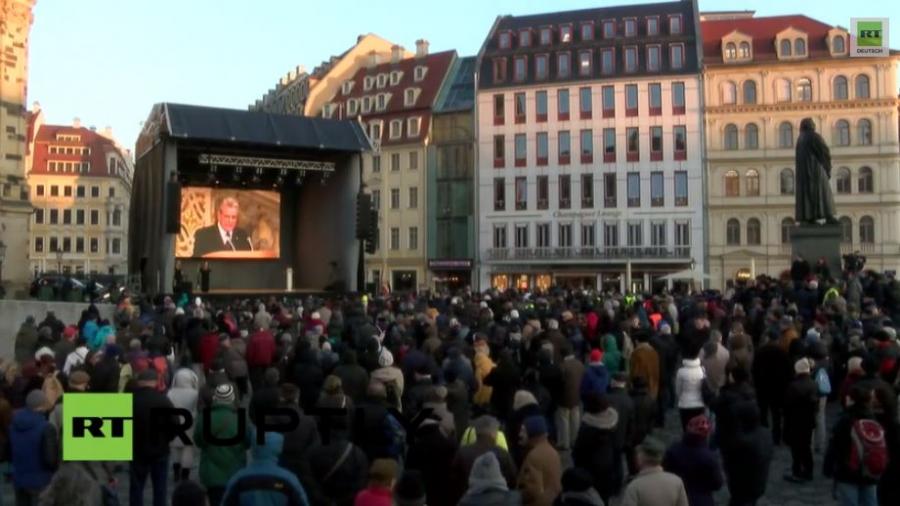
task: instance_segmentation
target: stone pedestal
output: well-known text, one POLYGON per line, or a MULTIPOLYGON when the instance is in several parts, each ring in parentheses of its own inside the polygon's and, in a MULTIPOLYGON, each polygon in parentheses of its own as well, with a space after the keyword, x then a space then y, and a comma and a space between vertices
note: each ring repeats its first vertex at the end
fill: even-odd
POLYGON ((842 235, 841 226, 837 224, 815 225, 801 224, 792 228, 790 234, 793 255, 800 255, 809 262, 813 269, 819 258, 826 258, 832 277, 839 278, 842 272, 841 265, 842 265, 840 247, 842 235))

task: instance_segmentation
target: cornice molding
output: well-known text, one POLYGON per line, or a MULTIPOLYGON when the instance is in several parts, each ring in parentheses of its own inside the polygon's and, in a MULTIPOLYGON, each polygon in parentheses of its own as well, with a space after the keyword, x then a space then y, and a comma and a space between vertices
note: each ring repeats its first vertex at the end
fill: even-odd
POLYGON ((825 111, 870 108, 885 108, 889 107, 893 109, 900 107, 900 98, 892 98, 868 99, 861 99, 830 101, 792 102, 769 104, 732 104, 706 107, 706 114, 764 113, 783 112, 820 112, 825 111))

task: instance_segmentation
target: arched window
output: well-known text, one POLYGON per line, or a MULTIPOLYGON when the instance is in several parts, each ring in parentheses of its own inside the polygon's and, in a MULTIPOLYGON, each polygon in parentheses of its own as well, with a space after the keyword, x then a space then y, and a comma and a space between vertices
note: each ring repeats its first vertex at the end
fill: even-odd
POLYGON ((866 119, 861 119, 858 123, 858 141, 860 145, 872 145, 872 124, 870 120, 866 119))
POLYGON ((840 75, 834 79, 833 86, 833 95, 835 100, 845 100, 849 98, 847 77, 840 75))
POLYGON ((872 168, 865 166, 860 168, 858 176, 858 193, 873 193, 874 189, 874 178, 872 168))
POLYGON ((736 88, 735 83, 731 81, 726 81, 728 82, 723 83, 723 104, 736 104, 736 88))
POLYGON ((739 175, 737 171, 731 170, 725 173, 725 197, 735 197, 739 196, 740 192, 740 184, 739 175))
POLYGON ((757 245, 761 244, 761 225, 759 219, 755 218, 750 218, 747 223, 747 245, 757 245))
POLYGON ((844 37, 840 35, 837 35, 832 38, 832 51, 835 53, 845 53, 845 42, 844 37))
POLYGON ((776 83, 776 94, 778 102, 787 102, 791 101, 791 84, 789 80, 785 79, 778 79, 776 83))
POLYGON ((804 56, 806 53, 806 41, 801 38, 797 38, 794 42, 794 54, 797 56, 804 56))
POLYGON ((788 148, 793 147, 794 139, 792 131, 792 127, 791 123, 787 122, 782 122, 779 126, 778 135, 780 148, 788 148))
POLYGON ((855 97, 858 99, 866 99, 870 97, 869 80, 868 75, 862 74, 857 76, 855 82, 855 97))
POLYGON ((724 134, 724 148, 727 150, 738 150, 738 130, 736 125, 732 124, 725 125, 724 134))
POLYGON ((760 190, 759 173, 754 169, 749 169, 746 174, 746 196, 759 196, 760 190))
POLYGON ((792 55, 792 47, 790 39, 783 39, 780 43, 780 49, 781 57, 790 56, 792 55))
POLYGON ((781 171, 780 176, 780 191, 781 195, 794 195, 794 174, 793 170, 789 168, 786 168, 781 171))
POLYGON ((860 219, 859 228, 859 233, 860 243, 865 244, 871 244, 875 242, 875 230, 874 219, 869 216, 864 216, 860 219))
POLYGON ((727 245, 740 245, 740 224, 738 220, 734 218, 732 218, 727 221, 726 228, 726 241, 727 245))
POLYGON ((745 149, 758 149, 759 144, 758 139, 758 128, 754 123, 748 123, 745 128, 745 149))
POLYGON ((743 84, 743 100, 745 104, 757 104, 756 82, 752 80, 746 80, 743 84))
POLYGON ((844 216, 839 219, 839 221, 841 228, 841 242, 848 243, 852 243, 853 233, 853 229, 852 220, 848 217, 844 216))
POLYGON ((836 193, 841 194, 849 194, 852 192, 851 183, 851 172, 849 168, 845 167, 842 167, 837 170, 835 178, 836 183, 836 193))
POLYGON ((812 90, 811 81, 806 78, 802 78, 797 81, 797 100, 807 102, 812 101, 812 90))
POLYGON ((751 56, 751 51, 750 44, 745 41, 740 43, 740 58, 745 59, 750 58, 751 56))
POLYGON ((839 120, 835 123, 835 127, 833 137, 833 143, 839 146, 848 146, 850 143, 850 129, 849 122, 845 120, 839 120))
POLYGON ((784 217, 781 222, 781 240, 782 244, 788 244, 791 242, 790 238, 790 234, 791 230, 794 225, 794 220, 789 217, 784 217))
POLYGON ((725 45, 725 58, 728 60, 732 60, 736 58, 737 54, 737 49, 735 43, 730 42, 725 45))

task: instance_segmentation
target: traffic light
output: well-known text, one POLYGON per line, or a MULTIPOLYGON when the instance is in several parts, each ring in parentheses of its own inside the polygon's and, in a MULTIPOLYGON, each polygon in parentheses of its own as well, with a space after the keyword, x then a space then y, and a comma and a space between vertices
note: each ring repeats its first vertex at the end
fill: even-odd
POLYGON ((369 234, 369 230, 373 224, 371 218, 372 200, 370 195, 361 192, 357 197, 356 216, 356 239, 366 239, 369 234))

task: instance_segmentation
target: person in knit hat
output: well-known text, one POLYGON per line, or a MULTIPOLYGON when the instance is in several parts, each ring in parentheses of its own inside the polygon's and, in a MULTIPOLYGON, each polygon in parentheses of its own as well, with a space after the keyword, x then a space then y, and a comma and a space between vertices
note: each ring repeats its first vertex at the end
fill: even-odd
POLYGON ((46 396, 39 390, 32 390, 26 397, 25 408, 17 411, 13 417, 9 430, 10 452, 10 461, 12 469, 12 479, 16 497, 16 504, 36 505, 41 491, 50 483, 60 455, 58 433, 49 423, 44 414, 47 401, 46 396))
POLYGON ((380 382, 385 386, 388 402, 390 406, 397 409, 401 409, 401 399, 403 398, 404 386, 404 377, 403 373, 399 368, 394 366, 394 358, 392 353, 386 348, 382 348, 378 358, 379 368, 375 370, 371 373, 371 380, 380 382))
POLYGON ((426 506, 426 494, 425 485, 423 480, 422 473, 416 470, 407 470, 402 475, 394 488, 394 506, 426 506))
POLYGON ((550 506, 562 489, 561 484, 562 465, 559 454, 548 441, 548 430, 547 423, 543 416, 531 416, 525 420, 520 436, 521 440, 526 440, 526 456, 519 473, 518 480, 518 487, 523 493, 523 505, 550 506))
POLYGON ((790 447, 793 461, 791 473, 784 475, 785 480, 795 482, 810 481, 813 477, 812 435, 816 424, 815 418, 818 408, 818 388, 810 373, 811 369, 809 359, 801 358, 794 363, 795 377, 788 386, 785 394, 784 417, 784 435, 785 441, 790 447))
POLYGON ((514 490, 510 490, 500 468, 500 465, 496 456, 493 452, 487 452, 475 459, 468 477, 468 488, 458 504, 460 506, 480 506, 487 505, 510 506, 517 506, 522 504, 522 498, 520 492, 514 490))
POLYGON ((229 480, 235 473, 246 465, 246 454, 249 447, 249 431, 242 437, 234 439, 240 425, 246 427, 245 423, 238 425, 238 413, 235 406, 235 390, 232 384, 226 382, 217 386, 212 395, 212 404, 208 419, 209 427, 204 427, 208 417, 202 415, 195 420, 194 441, 195 446, 200 452, 199 479, 207 489, 211 504, 219 504, 229 480), (208 440, 206 433, 218 440, 226 440, 232 443, 226 445, 208 440))
POLYGON ((600 349, 595 349, 590 352, 588 366, 585 370, 580 389, 582 402, 592 393, 605 394, 608 389, 610 376, 609 372, 603 363, 603 353, 600 349))
POLYGON ((681 440, 676 442, 669 447, 663 459, 663 469, 678 476, 683 480, 690 506, 715 506, 714 492, 720 489, 724 483, 724 478, 721 466, 717 454, 709 448, 708 441, 710 430, 710 421, 704 414, 689 419, 684 436, 681 440))

